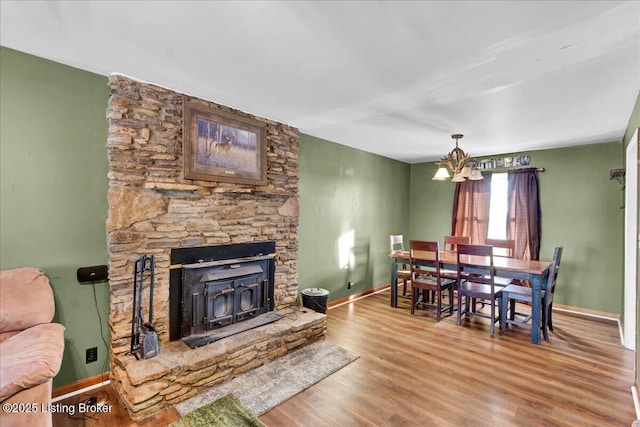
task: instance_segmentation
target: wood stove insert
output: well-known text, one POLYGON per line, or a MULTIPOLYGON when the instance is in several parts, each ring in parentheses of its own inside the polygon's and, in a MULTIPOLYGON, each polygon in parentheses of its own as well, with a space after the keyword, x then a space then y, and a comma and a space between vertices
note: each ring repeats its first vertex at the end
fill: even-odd
MULTIPOLYGON (((275 242, 261 242, 242 244, 213 246, 172 250, 172 267, 170 281, 170 340, 182 339, 191 346, 194 341, 185 338, 197 335, 200 344, 202 335, 206 335, 242 322, 246 323, 245 329, 258 326, 266 320, 272 321, 277 320, 277 316, 263 316, 274 310, 274 260, 275 242), (177 258, 183 257, 181 264, 174 264, 174 250, 177 258)), ((215 336, 228 335, 216 332, 215 336)))
POLYGON ((181 321, 182 335, 187 336, 201 333, 242 321, 266 312, 269 305, 268 294, 268 262, 272 257, 264 256, 183 265, 182 302, 182 312, 181 321))

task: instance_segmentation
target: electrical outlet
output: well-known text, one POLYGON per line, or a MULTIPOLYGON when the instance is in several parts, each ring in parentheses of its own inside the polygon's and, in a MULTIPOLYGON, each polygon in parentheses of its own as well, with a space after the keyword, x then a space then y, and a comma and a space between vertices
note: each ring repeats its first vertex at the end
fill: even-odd
POLYGON ((91 348, 87 348, 86 351, 86 364, 90 363, 95 362, 98 360, 98 351, 97 347, 93 347, 91 348))
POLYGON ((352 288, 353 284, 353 283, 349 281, 347 284, 347 288, 350 289, 352 288))

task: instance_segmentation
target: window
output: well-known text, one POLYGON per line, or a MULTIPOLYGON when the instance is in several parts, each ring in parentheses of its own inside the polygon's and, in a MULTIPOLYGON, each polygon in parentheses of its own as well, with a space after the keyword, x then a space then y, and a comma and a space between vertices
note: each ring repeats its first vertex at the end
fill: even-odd
POLYGON ((539 260, 540 234, 540 219, 539 188, 537 171, 532 168, 491 174, 491 179, 465 181, 456 183, 453 205, 452 226, 452 236, 469 236, 473 244, 483 243, 487 237, 498 239, 510 239, 515 241, 514 258, 539 260))
POLYGON ((488 238, 499 239, 507 239, 507 234, 508 194, 508 173, 492 173, 491 178, 490 211, 489 216, 488 238))

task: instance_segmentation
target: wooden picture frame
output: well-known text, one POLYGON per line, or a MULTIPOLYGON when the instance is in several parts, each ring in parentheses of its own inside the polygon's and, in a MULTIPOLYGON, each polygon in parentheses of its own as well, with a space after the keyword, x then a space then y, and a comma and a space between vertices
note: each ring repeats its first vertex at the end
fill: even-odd
POLYGON ((185 101, 183 119, 183 143, 184 175, 185 179, 226 182, 259 185, 267 185, 266 167, 266 124, 247 116, 226 112, 191 101, 185 101))

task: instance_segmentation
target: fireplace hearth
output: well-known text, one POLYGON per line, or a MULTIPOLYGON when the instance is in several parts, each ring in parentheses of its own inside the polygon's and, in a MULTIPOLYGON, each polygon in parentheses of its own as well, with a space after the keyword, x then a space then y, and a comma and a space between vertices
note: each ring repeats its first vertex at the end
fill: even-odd
POLYGON ((259 316, 273 310, 275 242, 263 242, 175 249, 171 251, 172 267, 170 282, 170 319, 171 340, 183 339, 195 335, 203 335, 259 316))

